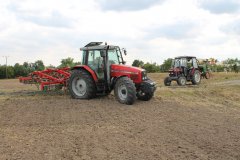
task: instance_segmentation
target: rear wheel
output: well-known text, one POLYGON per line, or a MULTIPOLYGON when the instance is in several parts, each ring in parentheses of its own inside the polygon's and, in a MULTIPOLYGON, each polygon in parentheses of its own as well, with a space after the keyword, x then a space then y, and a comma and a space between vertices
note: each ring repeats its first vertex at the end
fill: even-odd
POLYGON ((94 81, 92 77, 87 71, 83 70, 74 70, 72 73, 68 83, 69 92, 72 97, 72 98, 79 99, 88 99, 92 98, 96 96, 96 86, 94 81))
POLYGON ((201 80, 201 75, 199 71, 197 70, 196 70, 193 75, 192 80, 192 84, 196 85, 200 84, 201 80))
POLYGON ((130 105, 134 103, 136 99, 136 89, 134 84, 132 80, 127 77, 122 77, 118 79, 115 85, 114 92, 115 96, 119 102, 123 104, 127 104, 130 105))
POLYGON ((170 86, 171 85, 171 81, 170 77, 166 77, 164 80, 165 87, 166 86, 170 86))
POLYGON ((182 76, 180 77, 179 77, 177 81, 178 85, 182 86, 186 85, 186 78, 182 76))

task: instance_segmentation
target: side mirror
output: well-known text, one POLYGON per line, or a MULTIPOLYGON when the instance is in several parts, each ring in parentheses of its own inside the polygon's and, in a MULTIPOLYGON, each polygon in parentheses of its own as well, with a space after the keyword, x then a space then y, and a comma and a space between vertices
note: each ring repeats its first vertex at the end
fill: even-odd
POLYGON ((122 50, 125 56, 126 54, 127 56, 127 50, 124 48, 122 48, 122 50))
POLYGON ((102 57, 106 57, 106 52, 102 50, 100 52, 100 56, 102 57))

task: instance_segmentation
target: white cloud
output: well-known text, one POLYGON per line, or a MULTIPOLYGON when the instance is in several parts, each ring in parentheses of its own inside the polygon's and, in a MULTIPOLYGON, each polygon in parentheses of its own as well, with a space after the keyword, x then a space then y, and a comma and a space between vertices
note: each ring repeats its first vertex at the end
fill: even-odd
MULTIPOLYGON (((87 1, 79 0, 74 0, 70 1, 64 0, 44 0, 40 1, 24 0, 21 1, 15 0, 0 1, 0 64, 4 64, 5 62, 1 55, 9 55, 9 64, 13 65, 18 62, 23 63, 24 61, 33 62, 39 59, 43 60, 45 64, 59 65, 62 58, 72 57, 77 61, 81 61, 81 53, 78 49, 91 41, 104 41, 127 48, 128 52, 126 59, 129 65, 136 58, 141 59, 145 61, 161 63, 167 58, 182 55, 193 55, 202 58, 214 57, 221 60, 225 59, 229 57, 236 58, 240 58, 240 47, 239 22, 240 16, 237 8, 231 13, 232 5, 227 5, 226 4, 224 10, 221 5, 217 5, 214 9, 207 7, 211 4, 206 1, 200 0, 184 0, 186 1, 172 0, 132 1, 128 3, 124 0, 112 1, 108 4, 102 0, 91 0, 87 1), (217 13, 228 13, 226 14, 216 14, 215 9, 221 10, 217 13)), ((221 4, 230 2, 221 0, 221 4)), ((230 1, 231 4, 237 3, 237 1, 230 1)))
POLYGON ((161 3, 166 0, 130 0, 132 1, 126 0, 110 0, 112 1, 106 0, 98 0, 99 4, 103 11, 109 10, 114 11, 130 11, 146 9, 152 6, 157 4, 161 4, 161 3))
POLYGON ((205 9, 213 13, 217 14, 228 13, 232 13, 236 12, 240 10, 240 2, 237 0, 210 0, 212 1, 206 0, 201 0, 200 2, 200 6, 205 9))

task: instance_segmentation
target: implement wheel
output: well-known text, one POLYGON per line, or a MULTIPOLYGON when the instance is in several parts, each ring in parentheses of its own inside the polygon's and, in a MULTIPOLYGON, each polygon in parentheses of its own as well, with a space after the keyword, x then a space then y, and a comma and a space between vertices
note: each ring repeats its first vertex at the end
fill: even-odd
POLYGON ((127 77, 122 77, 118 79, 115 85, 114 89, 114 93, 116 98, 119 102, 123 104, 127 104, 130 105, 134 103, 136 99, 136 89, 134 84, 132 80, 127 77))
POLYGON ((75 99, 89 99, 95 97, 96 93, 96 86, 94 81, 92 77, 87 71, 83 70, 74 70, 72 73, 70 78, 69 79, 69 83, 68 87, 71 97, 75 99))
POLYGON ((211 78, 210 77, 210 73, 208 72, 206 72, 205 77, 207 79, 211 78))

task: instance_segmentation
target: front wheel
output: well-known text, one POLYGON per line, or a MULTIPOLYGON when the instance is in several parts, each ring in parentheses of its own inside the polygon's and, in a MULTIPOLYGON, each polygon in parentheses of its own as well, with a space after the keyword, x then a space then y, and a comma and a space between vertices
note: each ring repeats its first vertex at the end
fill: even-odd
POLYGON ((140 91, 138 92, 137 93, 137 97, 139 100, 148 101, 152 98, 154 94, 152 93, 147 93, 140 91))
POLYGON ((149 80, 150 81, 143 82, 137 90, 137 95, 136 95, 139 100, 148 101, 152 98, 156 89, 156 88, 155 84, 152 84, 153 82, 149 80))
POLYGON ((166 77, 164 80, 164 85, 166 86, 170 86, 171 85, 171 81, 170 77, 166 77))
POLYGON ((186 78, 182 76, 178 78, 177 82, 179 86, 185 86, 186 84, 186 78))
POLYGON ((130 105, 134 103, 136 99, 136 88, 132 80, 127 77, 122 77, 118 79, 115 85, 114 89, 114 93, 116 98, 119 102, 123 104, 127 104, 130 105))

